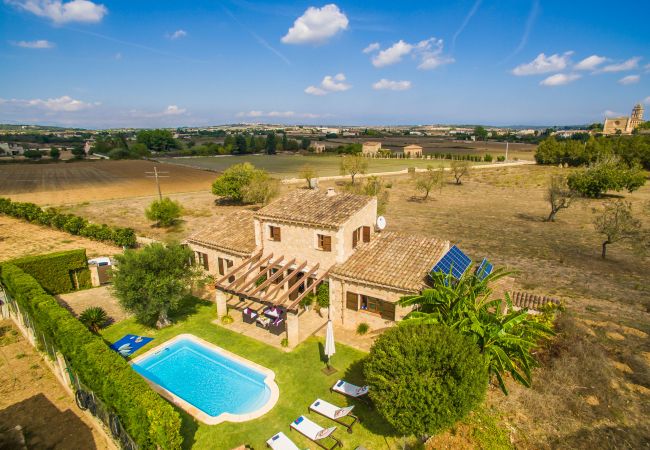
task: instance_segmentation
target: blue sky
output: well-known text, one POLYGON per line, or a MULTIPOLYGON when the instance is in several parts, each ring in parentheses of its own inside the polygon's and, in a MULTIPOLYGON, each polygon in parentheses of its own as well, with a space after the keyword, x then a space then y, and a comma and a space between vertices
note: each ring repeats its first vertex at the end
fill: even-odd
POLYGON ((90 127, 203 125, 239 122, 257 122, 360 125, 450 123, 517 124, 577 124, 600 120, 607 114, 628 114, 635 102, 645 102, 650 109, 650 2, 635 2, 633 11, 602 1, 498 0, 367 2, 293 2, 132 0, 95 2, 87 0, 0 0, 0 122, 53 124, 90 127))

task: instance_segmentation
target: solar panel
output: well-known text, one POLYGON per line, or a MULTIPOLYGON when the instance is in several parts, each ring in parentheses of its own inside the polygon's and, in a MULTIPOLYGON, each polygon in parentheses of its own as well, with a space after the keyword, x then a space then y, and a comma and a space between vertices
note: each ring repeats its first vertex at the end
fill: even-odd
POLYGON ((482 280, 490 274, 491 274, 493 270, 493 266, 485 257, 480 264, 476 271, 476 277, 480 280, 482 280))
POLYGON ((435 265, 432 269, 432 272, 441 272, 445 274, 451 273, 454 278, 459 279, 467 269, 471 263, 471 259, 461 251, 458 247, 454 245, 449 250, 435 265))

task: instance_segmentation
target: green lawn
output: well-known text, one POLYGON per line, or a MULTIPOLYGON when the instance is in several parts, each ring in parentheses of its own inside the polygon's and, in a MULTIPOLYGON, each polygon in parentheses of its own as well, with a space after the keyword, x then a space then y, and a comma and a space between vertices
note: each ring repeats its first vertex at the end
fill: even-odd
MULTIPOLYGON (((216 307, 210 302, 199 302, 187 307, 175 325, 161 330, 151 329, 138 324, 131 318, 104 329, 102 334, 107 341, 113 342, 128 333, 150 336, 156 338, 135 355, 146 351, 181 333, 191 333, 270 369, 274 371, 280 392, 280 399, 271 411, 259 419, 241 423, 227 423, 211 426, 196 422, 189 416, 179 410, 183 418, 183 433, 185 440, 185 448, 208 449, 230 449, 245 443, 256 449, 265 449, 265 441, 278 431, 283 431, 303 448, 317 448, 314 444, 295 432, 289 433, 289 423, 302 414, 307 414, 307 407, 318 397, 342 406, 349 404, 344 396, 329 393, 330 386, 340 377, 355 382, 361 382, 360 360, 364 357, 364 353, 339 344, 331 362, 340 372, 330 376, 324 375, 321 370, 324 366, 321 357, 322 340, 311 338, 289 353, 284 352, 211 323, 216 318, 216 307)), ((369 407, 362 403, 356 405, 355 414, 361 418, 361 423, 354 426, 354 432, 350 434, 340 427, 335 433, 347 450, 361 446, 372 449, 402 448, 402 439, 369 407)), ((326 427, 337 424, 314 413, 308 413, 311 419, 326 427)))
MULTIPOLYGON (((181 164, 203 169, 222 171, 234 164, 245 162, 249 162, 272 173, 277 175, 281 178, 291 178, 299 176, 300 168, 307 163, 317 170, 318 176, 327 176, 340 175, 339 167, 341 156, 315 155, 308 156, 279 154, 274 156, 264 155, 254 155, 232 156, 176 158, 157 158, 161 161, 174 164, 181 164)), ((437 167, 442 165, 449 166, 451 162, 446 160, 396 159, 369 159, 369 173, 398 171, 411 167, 426 168, 429 164, 437 167)))

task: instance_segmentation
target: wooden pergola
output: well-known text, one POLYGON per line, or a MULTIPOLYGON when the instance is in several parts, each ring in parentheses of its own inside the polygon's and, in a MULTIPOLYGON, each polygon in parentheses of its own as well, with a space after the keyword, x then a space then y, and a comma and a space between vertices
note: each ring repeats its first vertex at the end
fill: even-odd
POLYGON ((262 257, 262 252, 259 252, 232 269, 216 281, 215 286, 218 290, 243 298, 249 299, 257 302, 283 306, 288 310, 297 311, 299 303, 310 293, 315 293, 318 286, 328 275, 328 270, 324 271, 320 276, 316 277, 320 265, 318 263, 308 268, 308 261, 298 262, 295 257, 287 261, 283 254, 274 259, 273 253, 262 257), (296 292, 301 292, 298 296, 292 300, 291 296, 296 292), (286 290, 282 291, 286 285, 286 290))

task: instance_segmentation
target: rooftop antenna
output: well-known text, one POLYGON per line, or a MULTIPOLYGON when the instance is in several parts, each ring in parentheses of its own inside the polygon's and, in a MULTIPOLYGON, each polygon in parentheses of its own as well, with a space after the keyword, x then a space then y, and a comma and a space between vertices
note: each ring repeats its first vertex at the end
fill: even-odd
POLYGON ((154 166, 154 171, 152 172, 145 172, 146 177, 149 178, 155 178, 159 199, 162 200, 162 196, 160 187, 160 183, 159 179, 162 178, 169 178, 169 172, 165 171, 158 171, 156 166, 154 166))

